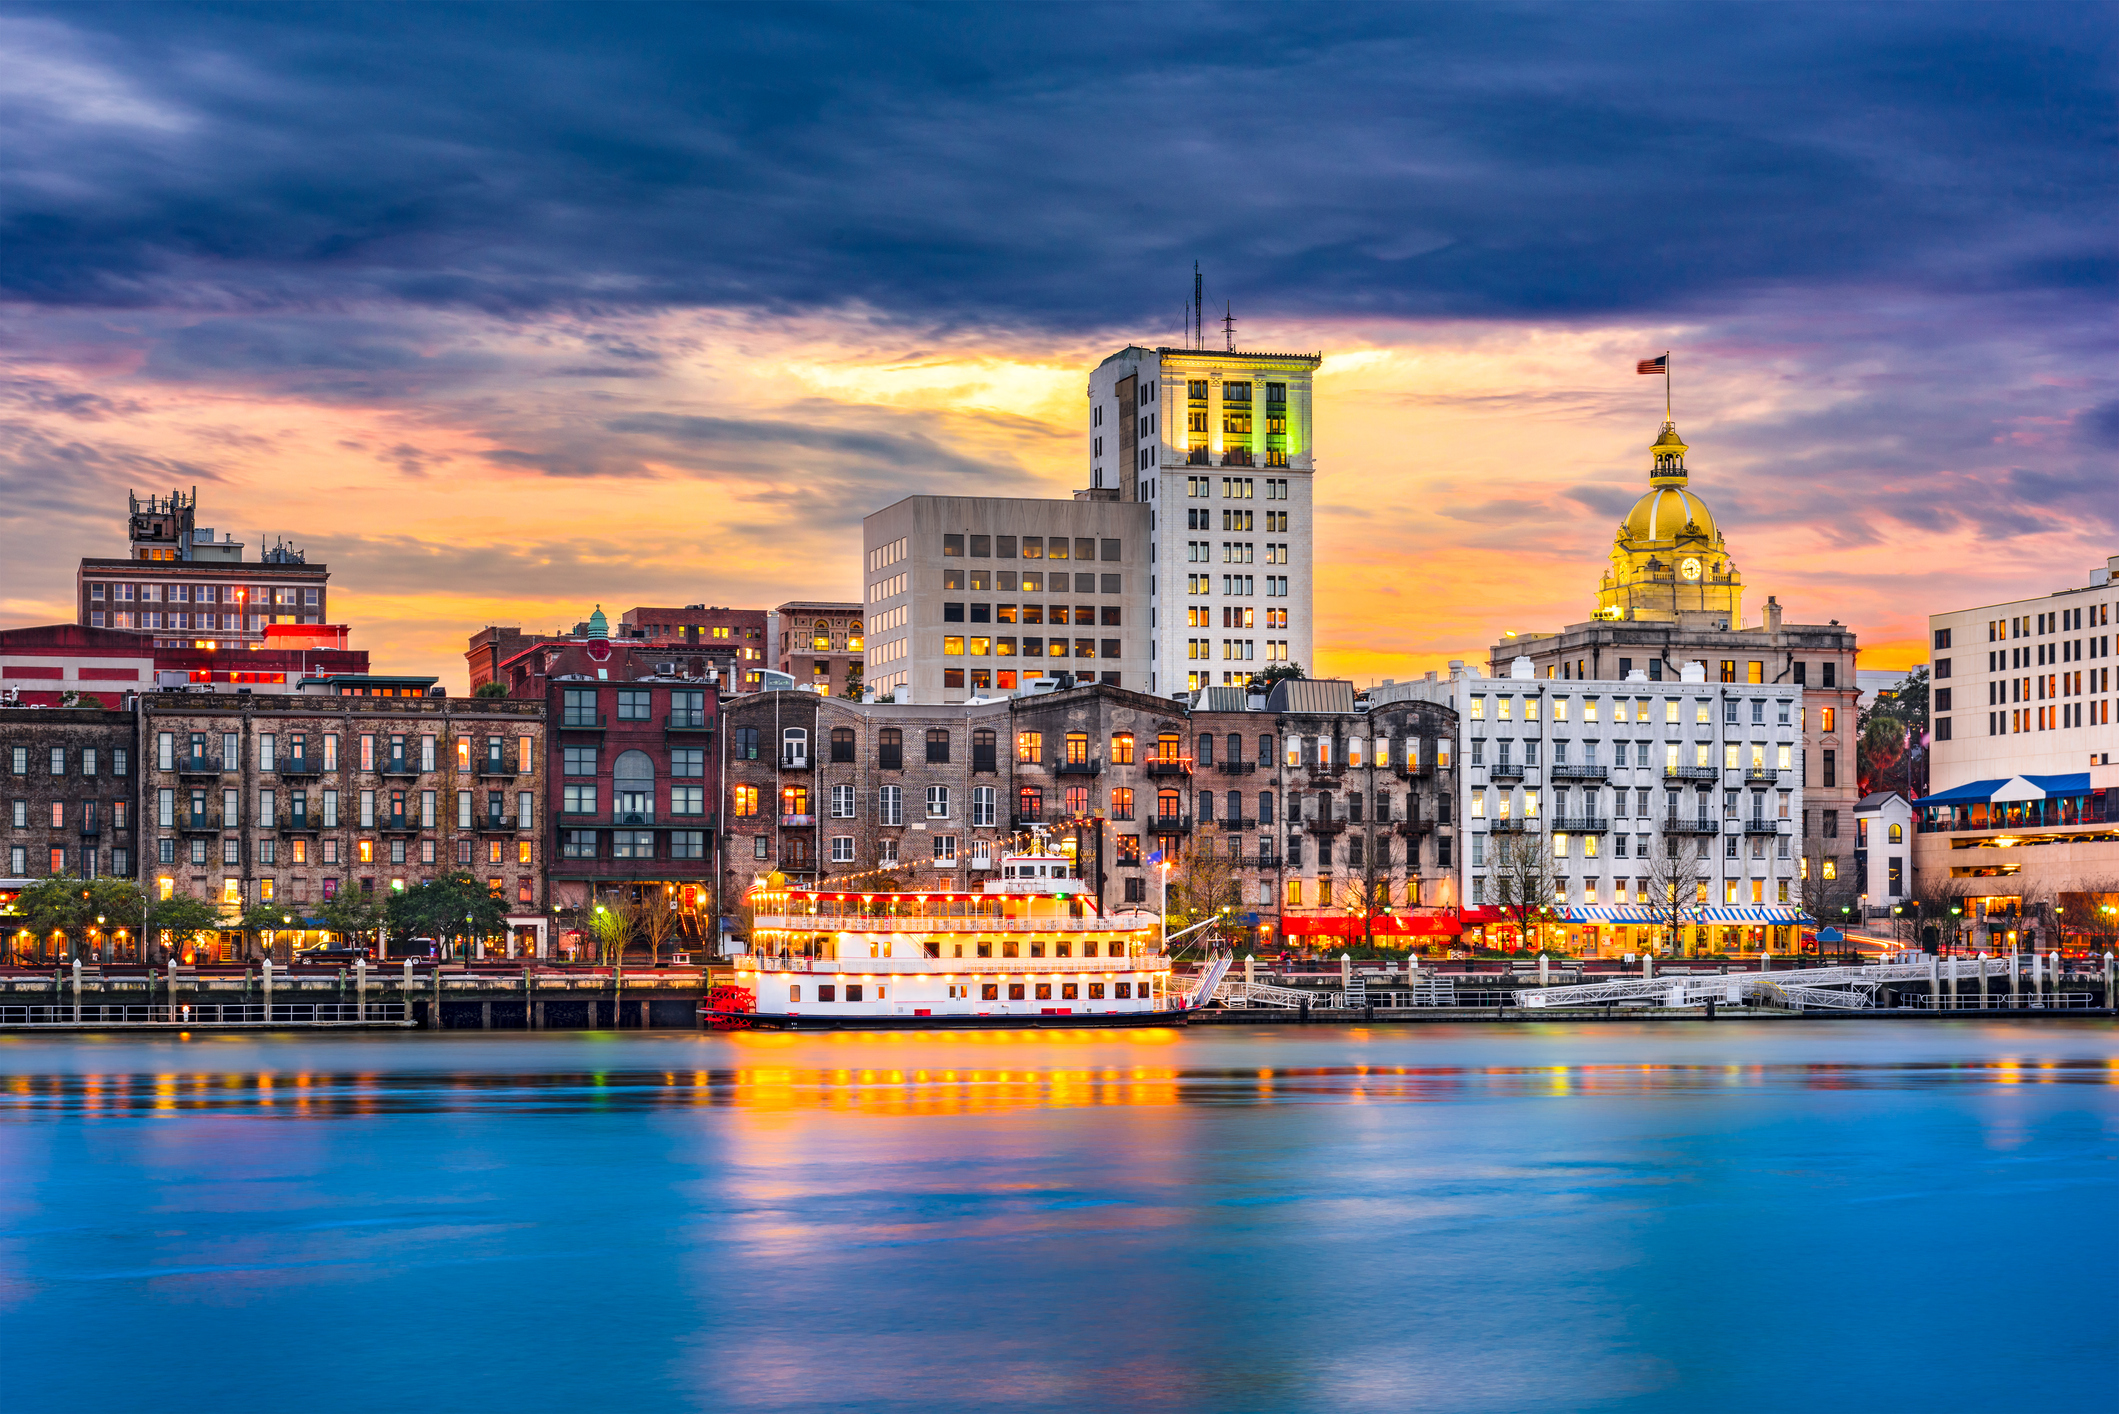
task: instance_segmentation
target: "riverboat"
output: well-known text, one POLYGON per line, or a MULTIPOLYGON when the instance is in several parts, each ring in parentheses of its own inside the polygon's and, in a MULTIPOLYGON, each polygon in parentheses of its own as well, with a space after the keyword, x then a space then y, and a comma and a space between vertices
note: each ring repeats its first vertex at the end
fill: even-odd
POLYGON ((1003 856, 998 875, 980 891, 867 892, 829 886, 791 887, 774 877, 752 890, 752 949, 737 960, 734 985, 714 989, 699 1010, 709 1026, 797 1029, 1109 1027, 1182 1024, 1199 999, 1177 989, 1154 913, 1105 914, 1062 853, 1020 853, 1003 856))

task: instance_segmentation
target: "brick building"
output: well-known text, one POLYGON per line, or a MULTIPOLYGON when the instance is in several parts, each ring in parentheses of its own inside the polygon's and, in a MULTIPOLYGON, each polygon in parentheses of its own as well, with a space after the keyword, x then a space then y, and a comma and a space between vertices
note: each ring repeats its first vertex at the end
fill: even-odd
POLYGON ((500 666, 536 645, 586 640, 601 626, 603 636, 638 645, 661 645, 690 658, 704 658, 719 673, 722 695, 759 690, 761 672, 768 664, 767 611, 690 605, 679 608, 638 607, 624 611, 614 633, 599 609, 570 632, 547 635, 524 634, 519 627, 489 625, 470 636, 466 653, 471 693, 488 682, 501 679, 500 666))
MULTIPOLYGON (((227 694, 155 693, 140 698, 138 775, 146 855, 139 866, 142 883, 161 894, 180 889, 219 904, 230 917, 255 903, 280 903, 314 942, 318 906, 346 889, 375 894, 400 890, 448 872, 467 871, 484 879, 515 925, 509 954, 536 949, 544 929, 546 723, 541 702, 484 698, 380 698, 320 694, 227 694)), ((237 952, 233 935, 216 950, 225 961, 237 952)))
POLYGON ((722 700, 714 657, 702 648, 592 638, 531 646, 500 666, 515 698, 541 703, 550 723, 547 790, 550 902, 563 910, 611 898, 632 901, 658 891, 691 903, 686 919, 715 916, 710 893, 716 873, 720 773, 716 739, 722 700))
POLYGON ((865 636, 861 604, 828 601, 792 601, 779 606, 771 612, 772 635, 771 666, 792 676, 797 686, 823 687, 834 697, 846 696, 849 685, 864 682, 865 636))
MULTIPOLYGON (((134 838, 137 772, 135 712, 92 708, 0 709, 0 772, 6 812, 5 871, 0 890, 11 894, 40 878, 64 873, 84 877, 131 876, 136 865, 134 838)), ((138 919, 110 920, 111 935, 100 940, 104 956, 128 956, 138 919)), ((5 955, 14 961, 37 961, 49 956, 48 941, 9 935, 5 955)))
POLYGON ((10 706, 57 707, 70 700, 89 699, 111 708, 121 707, 127 694, 151 689, 155 680, 155 651, 136 634, 69 624, 60 624, 0 631, 0 693, 10 706))
POLYGON ((328 567, 308 564, 304 553, 281 544, 246 562, 241 543, 196 524, 196 493, 142 499, 129 496, 128 544, 126 557, 83 558, 77 572, 77 622, 83 626, 139 633, 156 647, 215 648, 223 652, 259 644, 270 625, 322 625, 328 620, 328 567))

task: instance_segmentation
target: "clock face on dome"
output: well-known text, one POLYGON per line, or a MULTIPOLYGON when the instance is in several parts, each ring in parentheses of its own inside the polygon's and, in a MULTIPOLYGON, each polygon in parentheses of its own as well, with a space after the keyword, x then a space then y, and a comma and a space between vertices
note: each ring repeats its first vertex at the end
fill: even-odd
POLYGON ((1700 578, 1702 570, 1701 562, 1696 558, 1688 557, 1681 562, 1680 571, 1683 577, 1688 580, 1696 580, 1700 578))

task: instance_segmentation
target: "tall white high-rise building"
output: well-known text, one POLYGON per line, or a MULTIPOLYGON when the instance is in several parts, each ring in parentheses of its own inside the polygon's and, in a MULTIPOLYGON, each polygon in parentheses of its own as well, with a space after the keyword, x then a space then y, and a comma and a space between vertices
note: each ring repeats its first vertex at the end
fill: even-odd
POLYGON ((1312 629, 1312 477, 1315 471, 1312 378, 1322 356, 1129 346, 1111 355, 1092 373, 1088 387, 1091 491, 1150 506, 1150 690, 1161 694, 1239 682, 1274 662, 1293 661, 1315 671, 1312 629))

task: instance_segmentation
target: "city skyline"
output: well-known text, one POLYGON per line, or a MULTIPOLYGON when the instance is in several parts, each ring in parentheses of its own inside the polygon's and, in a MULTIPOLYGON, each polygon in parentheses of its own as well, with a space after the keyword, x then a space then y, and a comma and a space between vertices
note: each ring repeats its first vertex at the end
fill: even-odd
POLYGON ((498 37, 484 11, 405 12, 380 30, 343 12, 193 14, 17 8, 0 17, 21 73, 0 89, 12 131, 0 474, 17 560, 0 606, 9 625, 66 621, 73 566, 120 544, 119 496, 199 485, 203 519, 252 543, 282 534, 333 567, 335 612, 384 668, 460 678, 464 637, 489 621, 540 631, 632 605, 859 598, 861 517, 909 493, 1066 496, 1090 479, 1083 388, 1102 355, 1123 342, 1176 342, 1195 258, 1245 348, 1318 349, 1317 675, 1411 676, 1520 631, 1587 618, 1611 525, 1639 493, 1661 403, 1633 361, 1674 349, 1677 423, 1757 607, 1774 594, 1792 619, 1857 627, 1870 670, 1914 665, 1934 605, 2013 599, 2106 559, 2115 526, 2098 497, 2119 430, 2110 359, 2110 178, 2094 163, 2107 40, 2080 11, 1864 12, 1832 30, 1828 59, 1801 15, 1748 9, 1575 17, 1531 9, 1485 25, 1442 9, 1306 17, 1300 44, 1279 48, 1267 13, 1172 9, 1144 19, 1143 34, 1199 41, 1189 64, 1162 47, 1133 74, 1047 16, 985 16, 956 34, 852 11, 819 28, 768 15, 720 31, 710 72, 753 66, 750 84, 670 79, 701 42, 673 18, 643 12, 622 37, 555 10, 498 37), (1222 75, 1264 86, 1282 110, 1193 131, 1183 98, 1222 75), (559 85, 523 82, 574 49, 592 56, 559 85), (1040 85, 1010 83, 1008 57, 1036 48, 1040 85), (1685 63, 1644 65, 1648 36, 1685 63), (1144 74, 1165 86, 1108 103, 1144 74))

